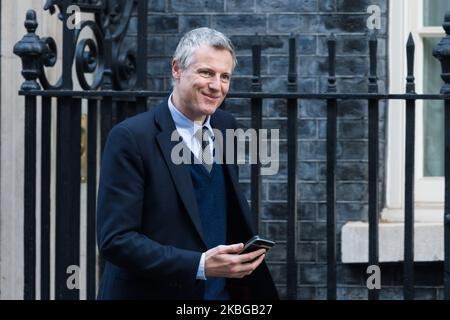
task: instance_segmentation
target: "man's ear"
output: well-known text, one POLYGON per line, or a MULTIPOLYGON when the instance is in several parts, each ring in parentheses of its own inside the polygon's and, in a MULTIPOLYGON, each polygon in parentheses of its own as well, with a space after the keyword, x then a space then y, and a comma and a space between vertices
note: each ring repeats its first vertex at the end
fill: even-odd
POLYGON ((178 62, 174 59, 172 61, 172 75, 175 80, 179 80, 181 76, 181 68, 178 62))

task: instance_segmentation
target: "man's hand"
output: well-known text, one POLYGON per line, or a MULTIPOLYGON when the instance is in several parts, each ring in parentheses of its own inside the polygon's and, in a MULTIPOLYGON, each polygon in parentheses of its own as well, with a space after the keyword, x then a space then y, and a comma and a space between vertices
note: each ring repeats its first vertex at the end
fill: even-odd
POLYGON ((205 276, 208 277, 242 278, 247 275, 249 275, 260 265, 264 258, 266 250, 262 249, 244 254, 240 255, 238 254, 243 250, 244 244, 240 242, 239 244, 227 245, 220 245, 209 250, 205 254, 205 276))

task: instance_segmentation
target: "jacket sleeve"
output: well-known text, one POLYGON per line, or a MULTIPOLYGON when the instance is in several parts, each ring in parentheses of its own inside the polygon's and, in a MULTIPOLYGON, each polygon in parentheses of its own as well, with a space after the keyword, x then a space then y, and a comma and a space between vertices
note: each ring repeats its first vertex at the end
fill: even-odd
POLYGON ((186 284, 194 284, 199 263, 202 253, 159 244, 140 232, 143 208, 144 190, 144 165, 135 139, 131 131, 126 127, 119 125, 112 129, 108 137, 104 150, 100 176, 97 215, 97 234, 100 253, 104 258, 117 266, 131 270, 149 278, 177 280, 186 284))

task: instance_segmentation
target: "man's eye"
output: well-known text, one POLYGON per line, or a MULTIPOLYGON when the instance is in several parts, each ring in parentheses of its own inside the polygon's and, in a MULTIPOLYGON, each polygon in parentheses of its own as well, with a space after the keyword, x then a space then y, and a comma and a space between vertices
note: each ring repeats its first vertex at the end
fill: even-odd
POLYGON ((222 78, 222 80, 227 82, 230 81, 230 76, 228 75, 223 75, 222 78))
POLYGON ((210 77, 212 76, 212 72, 205 70, 200 70, 199 73, 200 75, 206 77, 210 77))

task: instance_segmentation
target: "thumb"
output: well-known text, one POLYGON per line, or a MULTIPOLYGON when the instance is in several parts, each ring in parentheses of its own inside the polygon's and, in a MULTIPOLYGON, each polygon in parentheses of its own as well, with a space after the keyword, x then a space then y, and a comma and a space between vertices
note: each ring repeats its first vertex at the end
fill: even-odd
POLYGON ((244 245, 243 243, 238 243, 236 244, 225 246, 223 252, 226 253, 237 253, 241 251, 243 249, 244 245))

